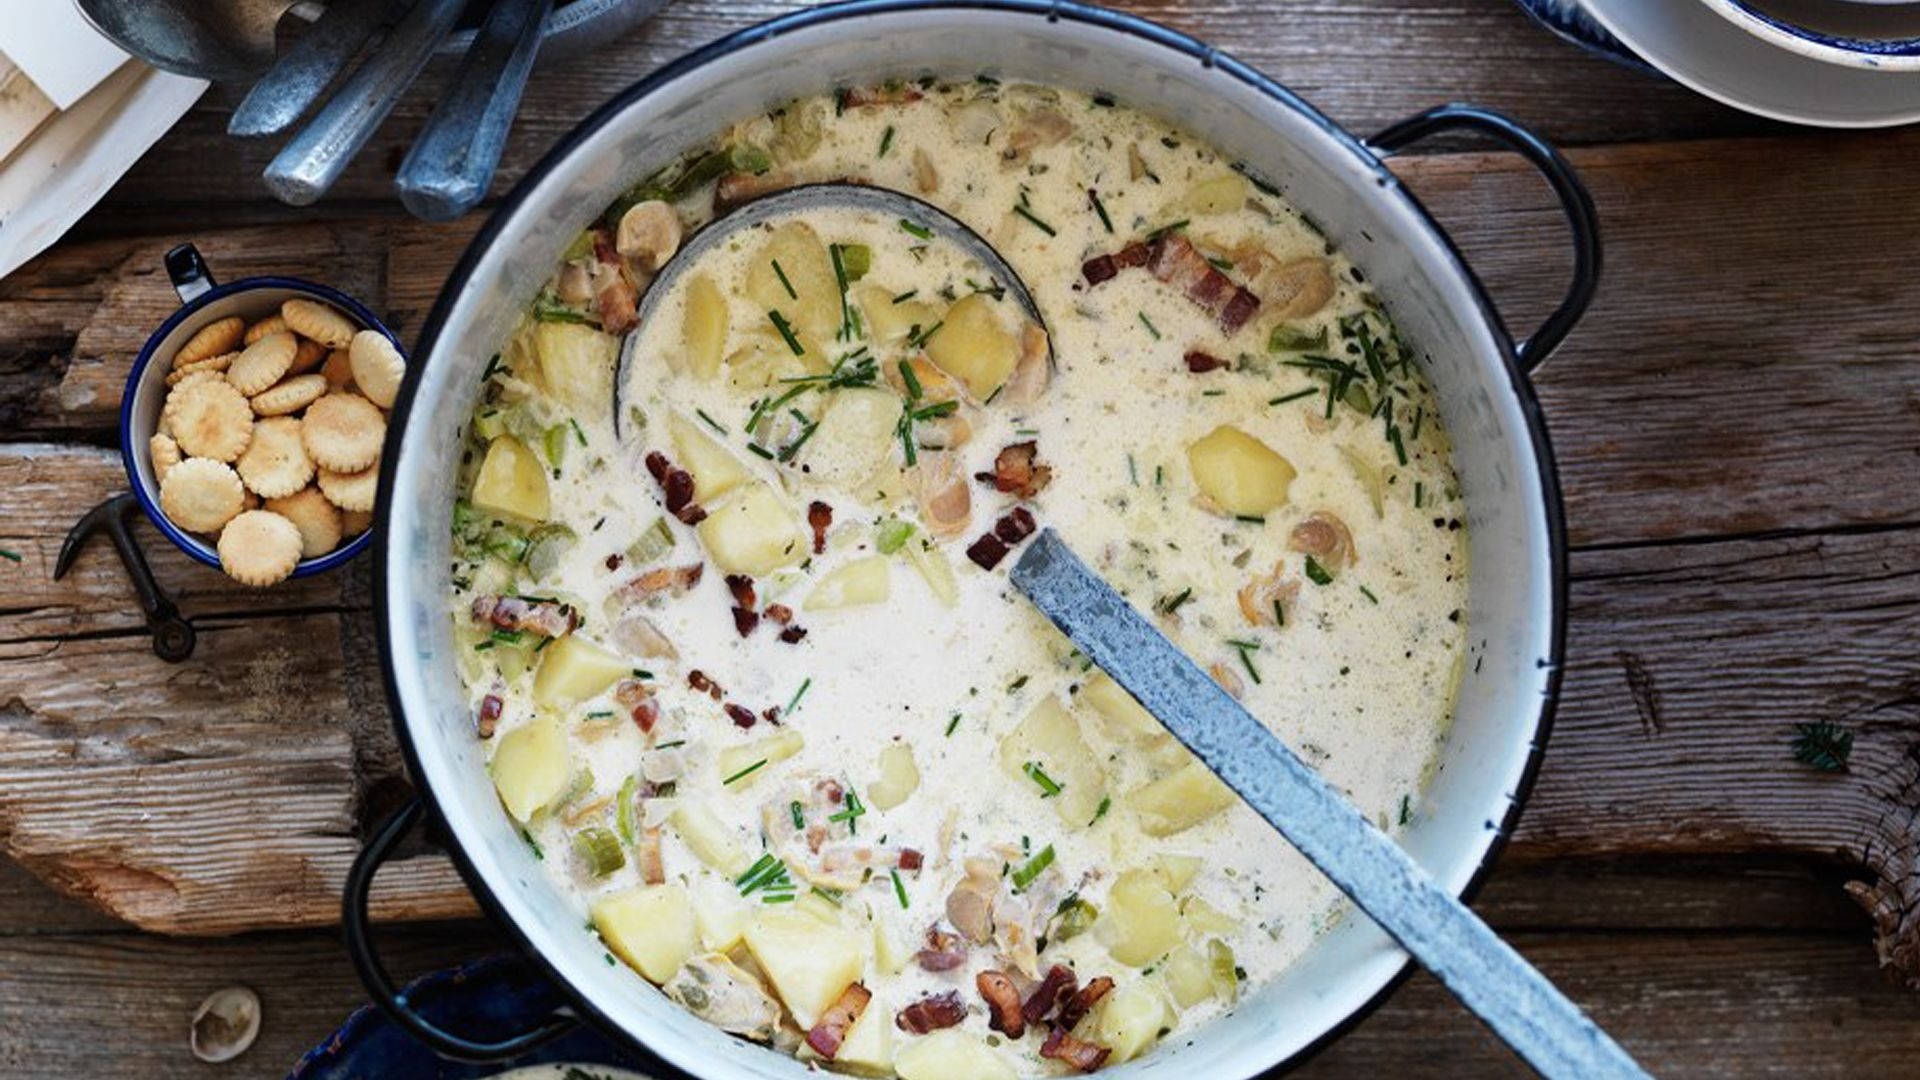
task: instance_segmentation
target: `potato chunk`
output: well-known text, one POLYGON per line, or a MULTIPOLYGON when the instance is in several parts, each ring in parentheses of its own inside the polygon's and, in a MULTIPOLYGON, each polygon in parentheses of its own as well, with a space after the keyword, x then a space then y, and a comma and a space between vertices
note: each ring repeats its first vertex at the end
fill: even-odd
POLYGON ((743 901, 735 888, 728 882, 710 875, 695 874, 690 888, 697 929, 702 946, 709 951, 725 953, 740 943, 754 910, 743 901))
POLYGON ((716 566, 724 572, 759 576, 804 560, 811 548, 791 509, 771 486, 757 481, 730 495, 722 504, 710 508, 709 515, 696 529, 716 566))
POLYGON ((815 340, 829 340, 838 328, 840 319, 840 296, 827 247, 810 225, 790 220, 774 229, 748 264, 745 290, 758 309, 780 311, 791 324, 815 340))
POLYGON ((655 984, 667 982, 696 949, 697 937, 694 912, 685 887, 674 884, 635 887, 601 897, 590 908, 591 921, 612 952, 655 984))
POLYGON ((1139 967, 1148 965, 1181 942, 1181 921, 1174 897, 1156 875, 1146 870, 1135 869, 1124 872, 1115 880, 1100 918, 1095 925, 1095 933, 1117 961, 1139 967))
POLYGON ((910 744, 894 743, 883 749, 878 756, 879 777, 868 788, 868 802, 877 809, 885 811, 903 803, 919 786, 920 776, 910 744))
POLYGON ((1227 213, 1245 206, 1249 193, 1249 185, 1243 176, 1234 172, 1225 172, 1195 184, 1182 196, 1177 205, 1186 212, 1196 215, 1227 213))
POLYGON ((1102 719, 1109 735, 1117 741, 1144 744, 1155 744, 1172 737, 1165 727, 1120 685, 1104 672, 1098 672, 1081 688, 1079 697, 1090 705, 1102 719))
POLYGON ((999 753, 1002 766, 1019 784, 1051 803, 1064 822, 1076 827, 1090 824, 1105 793, 1105 778, 1096 758, 1083 738, 1077 720, 1055 699, 1050 697, 1039 702, 1019 724, 1001 740, 999 753), (1060 788, 1057 794, 1048 795, 1042 781, 1028 773, 1029 762, 1037 767, 1060 788))
POLYGON ((738 843, 735 832, 717 817, 704 803, 681 799, 669 819, 680 839, 698 859, 729 877, 736 877, 750 866, 750 859, 738 843))
POLYGON ((808 611, 833 610, 886 602, 890 595, 890 568, 888 557, 876 555, 853 560, 824 575, 808 593, 804 604, 808 611))
POLYGON ((1172 1019, 1166 1000, 1152 983, 1142 980, 1119 987, 1104 998, 1094 1025, 1094 1041, 1111 1048, 1112 1052, 1107 1064, 1112 1065, 1132 1059, 1149 1049, 1172 1019))
POLYGON ((615 682, 631 673, 633 665, 623 657, 576 634, 571 634, 557 640, 541 652, 540 666, 535 675, 532 695, 539 704, 562 708, 597 696, 615 682))
POLYGON ((895 344, 905 339, 915 326, 925 328, 933 326, 939 319, 936 309, 924 301, 910 298, 895 302, 893 298, 896 294, 876 285, 863 285, 855 293, 871 338, 879 344, 895 344))
POLYGON ((1260 440, 1230 425, 1222 425, 1188 446, 1187 458, 1195 481, 1201 492, 1226 514, 1238 516, 1262 516, 1285 504, 1295 471, 1288 461, 1260 440))
POLYGON ((846 1034, 833 1059, 835 1070, 871 1076, 888 1076, 893 1074, 894 1036, 893 1011, 877 996, 872 999, 846 1034))
POLYGON ((796 755, 804 747, 804 739, 799 729, 783 728, 776 733, 722 750, 717 759, 719 778, 724 782, 730 777, 739 777, 726 786, 729 790, 742 789, 756 782, 772 765, 796 755), (765 763, 751 772, 745 772, 759 762, 765 763))
POLYGON ((1165 962, 1158 971, 1163 981, 1180 1009, 1187 1009, 1213 996, 1215 987, 1210 963, 1197 949, 1187 944, 1181 944, 1168 954, 1165 962))
POLYGON ((536 522, 546 520, 550 511, 547 470, 532 450, 514 437, 504 435, 490 442, 469 498, 476 507, 499 515, 536 522))
POLYGON ((1139 816, 1142 831, 1150 836, 1163 837, 1179 833, 1225 810, 1237 800, 1235 794, 1203 764, 1189 755, 1189 760, 1173 772, 1138 788, 1126 795, 1126 802, 1139 816))
POLYGON ((698 274, 689 279, 685 300, 682 329, 682 339, 685 363, 692 374, 703 380, 712 379, 718 371, 729 329, 730 315, 726 298, 708 275, 698 274))
POLYGON ((999 1052, 989 1047, 977 1037, 952 1028, 935 1031, 909 1042, 895 1057, 893 1066, 901 1080, 1014 1080, 1016 1073, 999 1052))
POLYGON ((542 322, 534 326, 532 337, 542 379, 551 395, 561 403, 584 412, 604 410, 610 399, 613 374, 619 351, 619 338, 580 323, 542 322))
POLYGON ((838 391, 820 417, 817 428, 808 441, 801 456, 812 478, 826 484, 851 489, 869 478, 890 459, 901 414, 900 399, 887 390, 854 388, 838 391))
POLYGON ((699 428, 696 423, 676 414, 669 417, 669 432, 678 464, 689 472, 695 480, 694 499, 706 505, 751 478, 744 464, 733 454, 699 428))
POLYGON ((926 339, 925 352, 933 363, 962 382, 976 401, 984 401, 1003 385, 1014 371, 1020 352, 1018 340, 1004 325, 994 303, 986 294, 974 293, 960 299, 949 308, 937 331, 926 339))
POLYGON ((559 796, 570 778, 571 764, 568 743, 556 720, 542 716, 513 730, 501 738, 490 761, 490 771, 503 805, 515 820, 525 822, 559 796))
POLYGON ((865 959, 862 937, 842 927, 825 925, 818 918, 804 912, 773 909, 759 913, 744 932, 746 946, 801 1029, 811 1029, 819 1017, 862 972, 865 959))

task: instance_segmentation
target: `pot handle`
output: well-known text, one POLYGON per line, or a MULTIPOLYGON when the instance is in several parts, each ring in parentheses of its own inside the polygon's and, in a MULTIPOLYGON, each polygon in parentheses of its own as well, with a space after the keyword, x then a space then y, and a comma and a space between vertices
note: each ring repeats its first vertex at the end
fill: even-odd
POLYGON ((1573 261, 1572 279, 1563 300, 1532 334, 1517 344, 1514 351, 1523 371, 1531 373, 1554 351, 1581 318, 1596 293, 1602 264, 1602 248, 1594 201, 1576 171, 1558 150, 1512 119, 1494 111, 1463 104, 1446 104, 1424 111, 1381 130, 1366 142, 1383 159, 1430 135, 1453 129, 1468 129, 1491 137, 1527 160, 1541 173, 1561 203, 1571 233, 1573 261))
POLYGON ((346 882, 343 899, 343 928, 347 949, 362 982, 375 1004, 393 1021, 441 1056, 467 1062, 495 1064, 521 1055, 577 1027, 580 1019, 569 1014, 551 1015, 530 1031, 495 1041, 478 1041, 447 1032, 413 1010, 403 991, 397 990, 374 951, 368 909, 369 892, 376 872, 404 836, 424 815, 424 804, 417 795, 380 824, 353 863, 346 882))

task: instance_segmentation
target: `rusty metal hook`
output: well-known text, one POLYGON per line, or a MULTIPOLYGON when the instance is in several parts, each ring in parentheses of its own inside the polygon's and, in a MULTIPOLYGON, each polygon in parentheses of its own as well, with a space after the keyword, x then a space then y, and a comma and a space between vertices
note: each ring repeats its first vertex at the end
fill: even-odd
POLYGON ((87 512, 69 531, 58 554, 52 576, 57 581, 69 570, 88 537, 102 529, 109 535, 135 589, 152 635, 152 649, 162 660, 175 663, 188 659, 194 650, 196 635, 193 627, 159 586, 133 534, 130 519, 139 509, 133 494, 124 492, 110 497, 87 512))

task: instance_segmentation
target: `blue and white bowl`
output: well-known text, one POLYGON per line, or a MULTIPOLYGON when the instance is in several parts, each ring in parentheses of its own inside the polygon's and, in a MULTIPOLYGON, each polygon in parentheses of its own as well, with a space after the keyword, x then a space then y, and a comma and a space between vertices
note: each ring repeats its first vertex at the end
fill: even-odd
MULTIPOLYGON (((333 288, 303 279, 277 276, 252 277, 217 285, 193 246, 184 244, 167 254, 167 271, 184 303, 152 333, 135 359, 125 387, 119 421, 121 453, 131 489, 158 530, 193 559, 218 570, 219 554, 210 539, 181 528, 167 518, 160 505, 158 484, 148 451, 169 389, 166 382, 174 354, 196 331, 222 318, 239 315, 250 323, 276 313, 285 300, 304 297, 325 302, 345 314, 357 327, 376 330, 404 351, 398 338, 364 305, 333 288)), ((331 551, 299 562, 292 574, 297 577, 323 572, 344 564, 369 546, 374 529, 369 528, 331 551)))
POLYGON ((1854 0, 1701 0, 1708 8, 1755 37, 1801 56, 1829 64, 1871 71, 1892 72, 1920 72, 1920 4, 1869 2, 1854 0))

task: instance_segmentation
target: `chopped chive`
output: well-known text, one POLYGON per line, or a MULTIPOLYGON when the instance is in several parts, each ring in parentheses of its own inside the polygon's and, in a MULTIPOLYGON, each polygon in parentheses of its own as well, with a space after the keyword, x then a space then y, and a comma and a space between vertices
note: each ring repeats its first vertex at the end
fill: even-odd
POLYGON ((1359 590, 1368 600, 1377 605, 1379 602, 1377 597, 1368 587, 1361 585, 1359 590))
POLYGON ((918 291, 917 289, 912 289, 896 295, 891 298, 891 303, 897 305, 916 296, 918 291))
POLYGON ((747 443, 747 450, 767 460, 775 460, 775 456, 773 452, 756 443, 747 443))
POLYGON ((1111 220, 1105 207, 1098 194, 1096 189, 1088 188, 1088 194, 1089 200, 1093 208, 1100 219, 1106 232, 1112 234, 1114 230, 1111 220))
POLYGON ((924 330, 915 327, 914 332, 910 334, 907 340, 908 347, 923 347, 926 343, 944 324, 944 319, 936 322, 930 327, 924 330))
POLYGON ((724 779, 723 785, 730 784, 757 771, 768 763, 766 759, 761 759, 747 767, 724 779))
POLYGON ((1258 643, 1229 639, 1226 643, 1235 648, 1243 665, 1252 679, 1257 684, 1262 683, 1262 678, 1251 660, 1251 653, 1260 649, 1258 643))
POLYGON ((1399 804, 1398 819, 1398 824, 1403 826, 1408 824, 1411 818, 1410 795, 1403 794, 1399 804))
POLYGON ((1156 341, 1162 339, 1161 333, 1144 312, 1137 313, 1139 321, 1143 324, 1156 341))
POLYGON ((582 446, 587 446, 587 440, 582 430, 575 419, 570 417, 567 422, 571 427, 579 444, 582 446))
POLYGON ((888 869, 896 896, 902 909, 908 909, 911 904, 903 883, 899 877, 897 869, 888 869))
POLYGON ((776 308, 768 312, 770 320, 778 331, 795 356, 804 355, 804 349, 786 319, 776 308))
POLYGON ((778 453, 777 460, 781 462, 788 462, 812 436, 819 426, 818 421, 810 421, 797 438, 778 453))
POLYGON ((728 434, 727 429, 721 425, 702 409, 696 407, 695 412, 700 418, 718 433, 724 436, 728 434))
POLYGON ((899 227, 904 231, 920 239, 930 239, 933 235, 932 230, 924 226, 915 223, 902 217, 898 222, 899 227))
POLYGON ((1050 844, 1043 848, 1019 868, 1013 871, 1011 878, 1015 891, 1023 890, 1048 867, 1054 862, 1055 856, 1054 847, 1050 844))
POLYGON ((743 873, 734 879, 734 885, 741 886, 761 875, 769 866, 777 861, 773 855, 769 853, 763 855, 743 873))
POLYGON ((830 822, 837 822, 844 821, 848 826, 851 834, 857 834, 857 819, 866 813, 866 807, 861 802, 855 792, 849 787, 846 794, 846 808, 828 817, 830 822))
POLYGON ((1422 481, 1416 481, 1414 489, 1414 497, 1413 504, 1416 509, 1422 508, 1424 499, 1424 485, 1422 481))
POLYGON ((909 363, 905 360, 900 360, 897 365, 908 392, 908 401, 916 401, 923 396, 923 388, 909 363))
POLYGON ((1272 602, 1273 611, 1275 619, 1275 623, 1277 627, 1283 627, 1285 624, 1285 617, 1284 608, 1280 599, 1276 597, 1272 602))
POLYGON ((1270 399, 1267 403, 1270 406, 1277 406, 1307 397, 1313 396, 1318 390, 1313 387, 1307 387, 1291 393, 1270 399))
POLYGON ((799 703, 810 687, 811 681, 810 676, 803 679, 803 682, 791 698, 782 715, 789 718, 796 712, 799 703))
POLYGON ((1129 452, 1126 457, 1130 479, 1133 486, 1139 486, 1139 480, 1136 463, 1133 455, 1129 452))
POLYGON ((1314 584, 1323 586, 1332 583, 1333 576, 1316 560, 1309 554, 1305 558, 1304 573, 1314 584))
POLYGON ((961 721, 961 713, 954 713, 945 729, 944 737, 951 737, 961 721))
POLYGON ((668 749, 684 745, 687 740, 681 739, 674 740, 664 741, 657 744, 653 749, 668 749))
POLYGON ((1109 812, 1111 805, 1111 796, 1103 796, 1099 804, 1093 817, 1089 822, 1090 826, 1096 823, 1100 820, 1109 812))
POLYGON ((766 904, 771 904, 792 902, 795 898, 793 893, 786 892, 784 893, 767 893, 762 896, 762 902, 766 904))
POLYGON ((1235 520, 1243 523, 1260 524, 1264 524, 1266 520, 1265 517, 1256 515, 1235 515, 1235 520))
POLYGON ((776 276, 791 299, 798 299, 797 293, 777 259, 771 259, 771 264, 776 276))
POLYGON ((1192 597, 1192 590, 1190 586, 1182 589, 1179 593, 1163 599, 1158 606, 1162 612, 1169 615, 1173 614, 1192 597))
POLYGON ((884 158, 890 150, 895 133, 894 125, 888 125, 883 132, 876 157, 884 158))
POLYGON ((1180 219, 1162 226, 1146 235, 1149 240, 1156 239, 1183 228, 1189 223, 1189 219, 1180 219))
POLYGON ((812 886, 809 892, 837 907, 841 905, 841 894, 836 891, 818 886, 812 886))
POLYGON ((1014 205, 1014 211, 1038 228, 1049 237, 1057 236, 1057 232, 1054 227, 1031 212, 1024 203, 1014 205))
POLYGON ((1037 762, 1029 761, 1023 767, 1023 772, 1041 788, 1043 792, 1042 798, 1048 798, 1058 795, 1063 790, 1063 786, 1048 775, 1037 762))

